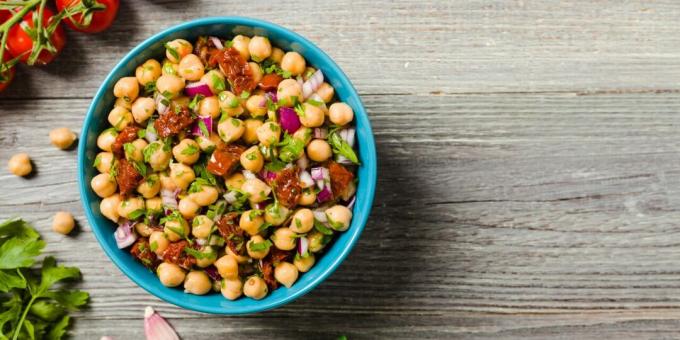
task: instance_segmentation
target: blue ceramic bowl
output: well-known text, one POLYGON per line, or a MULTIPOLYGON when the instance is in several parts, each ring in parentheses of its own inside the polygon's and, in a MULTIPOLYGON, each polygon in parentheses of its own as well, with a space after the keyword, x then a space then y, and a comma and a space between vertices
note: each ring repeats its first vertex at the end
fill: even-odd
POLYGON ((359 96, 347 77, 329 56, 304 37, 277 25, 256 19, 237 17, 214 17, 195 20, 166 29, 141 43, 125 56, 107 76, 93 100, 84 121, 78 152, 78 175, 80 192, 86 216, 97 239, 105 252, 123 273, 144 289, 163 300, 181 307, 201 312, 220 314, 245 314, 272 309, 290 302, 308 292, 325 279, 340 265, 357 241, 366 223, 370 212, 375 190, 377 161, 374 140, 367 115, 359 96), (319 258, 313 268, 308 272, 300 275, 299 280, 290 288, 282 287, 272 292, 261 301, 243 297, 235 301, 229 301, 217 293, 201 296, 186 294, 181 289, 164 287, 155 275, 132 257, 127 250, 118 250, 113 235, 116 226, 102 215, 99 208, 100 199, 91 191, 89 182, 98 173, 92 165, 99 150, 96 145, 97 136, 108 125, 107 116, 114 103, 113 86, 120 77, 134 75, 135 68, 149 58, 163 59, 164 53, 163 43, 179 37, 193 42, 198 36, 207 35, 230 37, 237 34, 267 36, 274 45, 286 50, 293 50, 302 54, 310 65, 322 70, 328 82, 335 88, 336 96, 354 109, 357 132, 357 140, 361 165, 358 170, 359 179, 352 223, 348 230, 337 234, 334 241, 319 258))

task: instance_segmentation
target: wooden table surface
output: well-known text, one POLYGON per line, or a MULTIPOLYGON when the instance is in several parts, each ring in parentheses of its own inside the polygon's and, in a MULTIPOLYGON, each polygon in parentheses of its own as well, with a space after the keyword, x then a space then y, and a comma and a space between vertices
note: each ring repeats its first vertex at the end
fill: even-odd
POLYGON ((0 95, 0 160, 4 164, 13 152, 30 152, 38 174, 27 181, 0 171, 0 217, 21 216, 33 223, 48 241, 47 252, 84 271, 82 287, 92 294, 90 309, 77 314, 72 334, 78 339, 97 339, 104 334, 123 339, 141 339, 143 308, 151 304, 168 317, 184 339, 264 339, 268 338, 333 339, 344 334, 351 339, 402 338, 532 338, 680 338, 680 114, 680 4, 676 1, 635 2, 631 1, 437 1, 218 1, 123 1, 117 23, 106 33, 88 36, 68 32, 69 44, 60 59, 44 69, 21 68, 11 89, 0 95), (362 96, 372 121, 380 160, 378 188, 371 218, 359 243, 338 271, 311 293, 280 309, 245 317, 221 317, 185 311, 158 300, 133 284, 104 255, 84 218, 76 183, 76 151, 58 151, 49 145, 47 134, 52 127, 67 126, 79 132, 87 106, 103 78, 122 55, 151 34, 183 21, 209 15, 241 15, 264 19, 289 27, 314 41, 343 67, 362 96), (81 232, 68 238, 50 232, 52 214, 60 209, 74 212, 81 232))

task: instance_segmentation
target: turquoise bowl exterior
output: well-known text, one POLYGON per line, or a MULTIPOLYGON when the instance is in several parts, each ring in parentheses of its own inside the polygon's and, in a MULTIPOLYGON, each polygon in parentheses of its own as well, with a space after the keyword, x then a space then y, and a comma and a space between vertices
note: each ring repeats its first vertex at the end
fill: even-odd
POLYGON ((347 77, 328 55, 304 37, 280 26, 260 20, 241 17, 210 17, 183 23, 165 30, 149 38, 130 51, 110 72, 95 95, 84 120, 78 152, 78 175, 80 194, 87 219, 98 241, 106 254, 131 280, 150 293, 165 301, 184 308, 200 312, 228 315, 248 314, 279 307, 296 299, 310 291, 332 274, 347 256, 358 240, 370 214, 375 191, 377 172, 377 159, 374 139, 367 114, 358 94, 347 77), (118 249, 113 236, 116 225, 102 215, 99 208, 100 199, 90 189, 89 183, 97 171, 92 165, 98 150, 95 139, 108 123, 106 117, 114 102, 113 87, 118 78, 134 75, 135 68, 149 58, 161 58, 164 54, 163 42, 178 38, 192 41, 200 35, 231 36, 238 34, 267 36, 275 46, 301 53, 310 65, 322 70, 327 81, 335 88, 336 96, 354 109, 360 162, 358 173, 359 181, 351 226, 347 231, 337 234, 334 241, 309 272, 302 274, 297 282, 290 288, 280 287, 261 300, 256 300, 243 297, 235 301, 229 301, 217 293, 201 296, 184 293, 182 289, 164 287, 153 272, 149 271, 131 256, 128 251, 118 249))

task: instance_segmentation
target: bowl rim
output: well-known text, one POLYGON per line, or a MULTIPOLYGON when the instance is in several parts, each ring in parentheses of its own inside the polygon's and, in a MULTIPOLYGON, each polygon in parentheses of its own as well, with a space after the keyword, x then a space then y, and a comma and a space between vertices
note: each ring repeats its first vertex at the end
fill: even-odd
POLYGON ((367 222, 374 198, 377 178, 377 157, 372 129, 363 103, 360 96, 347 76, 333 60, 320 48, 303 36, 282 26, 263 20, 238 16, 217 16, 196 19, 171 26, 153 35, 137 45, 124 56, 111 70, 102 82, 91 102, 82 125, 78 150, 78 181, 81 200, 87 220, 100 246, 108 257, 125 276, 152 295, 164 301, 185 309, 212 314, 231 315, 249 314, 273 309, 291 302, 311 291, 333 273, 345 259, 356 244, 367 222), (256 303, 245 306, 229 307, 190 303, 182 299, 177 299, 159 290, 157 284, 148 283, 135 275, 132 270, 116 259, 113 255, 114 250, 103 241, 106 236, 97 224, 87 193, 89 186, 85 179, 86 147, 89 127, 94 119, 95 108, 106 92, 105 84, 110 83, 116 71, 123 67, 144 50, 171 34, 200 26, 219 25, 219 24, 240 25, 251 27, 262 27, 281 36, 285 36, 295 42, 302 44, 311 51, 319 55, 326 67, 333 69, 346 85, 351 97, 355 97, 360 107, 358 111, 368 132, 359 143, 366 143, 368 154, 360 154, 368 169, 366 178, 360 180, 368 182, 366 204, 368 210, 358 221, 354 231, 345 247, 340 249, 339 255, 310 282, 299 290, 268 303, 263 300, 252 300, 256 303))

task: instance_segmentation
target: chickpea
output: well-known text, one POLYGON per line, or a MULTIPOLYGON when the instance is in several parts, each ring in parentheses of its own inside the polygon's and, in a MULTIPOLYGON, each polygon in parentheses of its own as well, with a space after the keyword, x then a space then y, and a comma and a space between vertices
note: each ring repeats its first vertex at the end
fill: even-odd
POLYGON ((269 58, 271 60, 276 64, 280 64, 282 60, 284 55, 284 51, 282 49, 274 47, 272 50, 272 52, 269 58))
POLYGON ((205 268, 211 265, 216 261, 217 255, 216 251, 211 247, 209 246, 205 246, 200 249, 200 253, 204 256, 196 259, 196 265, 201 268, 205 268))
POLYGON ((310 253, 306 255, 308 256, 295 256, 293 263, 300 273, 301 272, 308 272, 315 263, 315 258, 314 254, 310 253))
POLYGON ((263 279, 258 276, 250 276, 244 284, 243 289, 243 293, 247 296, 254 299, 259 300, 265 297, 268 293, 268 289, 266 284, 263 279))
POLYGON ((283 227, 279 227, 281 228, 276 229, 274 233, 271 237, 274 244, 278 249, 283 250, 293 250, 296 246, 296 235, 291 229, 283 227))
POLYGON ((228 188, 232 188, 240 190, 245 182, 245 177, 242 173, 238 172, 232 175, 225 180, 225 184, 228 188))
POLYGON ((119 218, 118 211, 118 206, 121 200, 119 194, 115 194, 108 197, 102 199, 100 203, 100 212, 106 217, 112 221, 117 222, 119 218))
POLYGON ((302 99, 302 90, 300 84, 294 79, 285 79, 279 83, 277 90, 277 96, 278 100, 282 106, 290 107, 294 106, 296 100, 302 99))
POLYGON ((116 98, 115 102, 114 103, 114 107, 120 107, 130 110, 132 106, 132 101, 129 100, 129 98, 124 97, 122 98, 116 98))
POLYGON ((266 243, 267 242, 264 238, 258 235, 256 235, 251 237, 251 238, 246 244, 246 248, 248 255, 252 258, 257 260, 262 259, 268 255, 271 243, 270 242, 268 246, 266 243), (254 245, 264 245, 263 249, 259 250, 253 250, 254 245))
POLYGON ((243 113, 244 109, 241 105, 239 98, 233 93, 229 91, 223 91, 218 94, 218 99, 221 111, 231 117, 236 117, 243 113))
POLYGON ((248 64, 250 69, 252 73, 252 78, 254 83, 256 84, 260 83, 261 80, 263 76, 263 71, 259 64, 258 64, 254 62, 249 62, 248 64))
POLYGON ((198 111, 199 115, 204 117, 209 116, 215 119, 219 117, 220 113, 220 106, 218 98, 215 96, 211 96, 203 99, 199 102, 198 107, 198 111))
POLYGON ((303 190, 303 191, 298 201, 298 204, 304 206, 309 206, 314 204, 316 200, 316 193, 312 190, 303 190))
POLYGON ((109 128, 101 133, 98 137, 97 140, 97 145, 101 150, 111 152, 111 149, 112 145, 115 141, 118 134, 118 132, 113 128, 109 128))
POLYGON ((265 207, 265 221, 270 224, 274 226, 278 226, 282 225, 287 218, 290 211, 285 207, 277 203, 271 203, 265 207))
POLYGON ((141 162, 144 160, 143 151, 148 144, 145 139, 137 139, 132 142, 124 144, 124 148, 125 154, 126 159, 133 161, 141 162))
POLYGON ((315 253, 321 251, 325 246, 328 242, 328 240, 325 235, 321 233, 316 230, 314 230, 307 234, 307 236, 309 243, 309 251, 315 253))
POLYGON ((159 256, 162 256, 165 251, 170 243, 165 233, 160 231, 153 231, 149 237, 150 249, 159 256))
POLYGON ((66 127, 58 128, 50 131, 49 136, 51 143, 58 148, 64 150, 70 147, 77 138, 76 134, 66 127))
POLYGON ((239 227, 245 231, 245 232, 251 236, 259 235, 260 230, 259 229, 264 223, 264 219, 258 214, 256 210, 249 210, 244 212, 243 212, 240 218, 239 223, 239 227))
POLYGON ((108 197, 112 195, 116 192, 117 186, 116 180, 108 173, 101 173, 92 178, 91 183, 90 183, 93 190, 99 197, 103 198, 108 197))
POLYGON ((195 174, 192 168, 184 164, 178 163, 171 163, 170 166, 170 176, 176 186, 182 190, 185 190, 195 179, 195 174))
POLYGON ((302 74, 306 67, 306 63, 304 58, 297 52, 292 51, 284 54, 284 55, 281 61, 281 69, 290 72, 292 76, 296 76, 302 74))
POLYGON ((27 153, 20 153, 14 155, 9 159, 8 164, 8 168, 11 173, 17 176, 26 176, 32 172, 32 166, 31 161, 27 153))
POLYGON ((229 255, 225 255, 216 260, 214 264, 218 271, 221 276, 226 279, 234 279, 238 278, 238 263, 235 257, 229 255))
POLYGON ((349 228, 352 216, 352 213, 350 209, 344 206, 340 205, 335 205, 325 211, 326 215, 328 219, 329 223, 334 230, 340 231, 344 231, 349 228))
POLYGON ((162 141, 156 141, 146 146, 148 147, 144 148, 144 160, 148 163, 154 171, 162 171, 166 169, 170 163, 171 156, 170 152, 170 148, 165 145, 162 141))
POLYGON ((350 106, 343 102, 338 102, 331 105, 329 109, 329 117, 332 122, 337 125, 342 126, 351 122, 354 118, 354 112, 350 106))
POLYGON ((200 239, 206 239, 210 236, 214 223, 211 219, 204 215, 198 215, 193 219, 192 224, 192 235, 200 239))
POLYGON ((329 103, 333 98, 334 94, 334 89, 331 85, 326 82, 323 82, 319 87, 316 92, 321 98, 325 103, 329 103))
MULTIPOLYGON (((207 152, 211 152, 217 147, 215 143, 209 138, 206 138, 202 136, 197 136, 195 140, 201 150, 202 151, 207 152)), ((212 132, 211 135, 213 135, 212 132)))
POLYGON ((253 178, 251 179, 247 179, 243 184, 241 190, 249 195, 249 199, 251 203, 258 203, 266 200, 271 192, 271 188, 264 182, 257 178, 253 178))
POLYGON ((245 130, 242 136, 243 141, 244 141, 248 144, 253 144, 258 141, 257 132, 258 128, 263 125, 262 121, 255 119, 246 119, 244 122, 245 130))
POLYGON ((185 87, 185 83, 184 79, 178 76, 174 75, 162 75, 157 81, 156 85, 158 92, 162 94, 169 93, 171 97, 175 97, 179 95, 184 88, 185 87))
POLYGON ((297 279, 298 277, 298 270, 296 266, 288 262, 280 262, 275 268, 274 273, 275 279, 282 284, 288 288, 290 288, 297 279))
POLYGON ((236 253, 234 253, 228 246, 226 247, 225 248, 225 253, 230 256, 234 258, 239 264, 243 264, 247 263, 251 260, 247 254, 245 255, 240 255, 236 253))
POLYGON ((114 161, 113 153, 109 152, 100 152, 96 157, 94 163, 95 166, 100 173, 107 173, 109 172, 114 161))
POLYGON ((132 104, 131 111, 134 121, 140 124, 148 120, 156 110, 156 106, 155 102, 153 98, 145 97, 140 97, 132 104))
POLYGON ((275 144, 279 141, 281 133, 281 127, 277 123, 269 121, 265 123, 256 130, 256 132, 258 139, 263 145, 268 146, 275 144))
POLYGON ((199 191, 193 192, 189 194, 189 197, 200 206, 203 207, 213 204, 218 198, 219 194, 218 190, 216 187, 205 185, 200 185, 199 191))
POLYGON ((268 38, 259 36, 255 36, 250 39, 248 47, 251 58, 255 61, 260 62, 264 60, 270 56, 272 52, 272 47, 270 42, 268 38))
POLYGON ((245 126, 242 121, 236 118, 228 118, 221 120, 217 127, 217 130, 220 137, 225 143, 230 143, 240 139, 245 131, 245 126))
POLYGON ((185 197, 179 200, 178 209, 184 218, 190 219, 196 216, 200 210, 201 206, 197 204, 194 200, 189 197, 185 197))
POLYGON ((318 162, 322 162, 328 160, 332 155, 332 151, 329 143, 322 139, 313 139, 309 144, 306 149, 308 157, 312 160, 318 162))
POLYGON ((179 63, 178 68, 178 74, 187 80, 192 81, 197 81, 201 79, 204 75, 205 70, 202 62, 199 57, 193 54, 188 54, 183 57, 179 63))
POLYGON ((136 212, 140 211, 144 211, 145 207, 145 202, 143 198, 139 197, 130 197, 126 199, 119 202, 117 210, 119 216, 124 218, 131 219, 131 215, 136 212))
POLYGON ((161 187, 163 190, 174 191, 178 189, 177 186, 172 179, 169 174, 165 173, 160 173, 159 178, 160 176, 161 187))
POLYGON ((151 174, 142 180, 142 181, 138 186, 136 190, 140 194, 147 199, 155 197, 160 191, 161 187, 160 179, 157 174, 151 174))
POLYGON ((226 144, 216 132, 211 132, 210 136, 209 137, 210 141, 214 144, 216 148, 218 148, 222 147, 226 144))
POLYGON ((201 79, 201 82, 207 84, 210 89, 212 93, 218 93, 225 90, 225 78, 223 73, 218 69, 217 69, 206 72, 201 79))
POLYGON ((221 283, 221 288, 220 290, 222 295, 229 300, 234 300, 238 298, 242 295, 243 291, 243 284, 239 278, 233 279, 223 279, 221 283))
POLYGON ((260 95, 254 95, 249 97, 246 103, 246 108, 252 117, 258 117, 263 116, 267 113, 266 100, 264 96, 260 95))
POLYGON ((126 98, 127 101, 132 102, 136 99, 139 93, 139 84, 135 77, 123 77, 118 80, 114 86, 113 92, 115 97, 120 98, 126 98))
POLYGON ((262 168, 264 164, 264 159, 257 146, 252 146, 240 155, 240 162, 244 169, 248 170, 255 173, 259 172, 262 168))
POLYGON ((178 64, 170 61, 166 59, 163 63, 161 73, 161 75, 178 75, 178 64))
POLYGON ((140 236, 145 237, 149 237, 154 230, 148 225, 147 224, 142 222, 139 222, 134 225, 135 230, 140 236))
POLYGON ((167 59, 173 63, 179 63, 181 59, 192 52, 193 48, 191 43, 183 39, 176 39, 165 44, 166 50, 166 55, 167 59))
POLYGON ((162 203, 162 199, 160 197, 156 196, 156 197, 149 198, 145 200, 145 205, 148 211, 155 213, 159 213, 159 212, 163 211, 162 203))
POLYGON ((133 122, 133 117, 131 113, 126 109, 118 106, 113 108, 110 112, 108 116, 108 121, 116 130, 120 131, 131 123, 133 122))
POLYGON ((293 133, 293 138, 303 141, 305 146, 309 144, 310 143, 313 132, 311 128, 305 127, 301 127, 293 133))
POLYGON ((302 105, 303 109, 303 113, 300 117, 300 121, 303 126, 312 128, 321 126, 324 123, 325 115, 321 108, 313 105, 309 103, 305 103, 302 105))
POLYGON ((182 239, 187 236, 190 231, 187 222, 182 218, 176 219, 165 222, 164 231, 166 236, 170 242, 176 242, 182 239))
POLYGON ((161 73, 161 64, 157 60, 153 59, 149 59, 141 65, 136 68, 135 73, 136 78, 139 83, 143 86, 155 81, 160 77, 161 73))
POLYGON ((306 208, 304 208, 295 212, 292 218, 291 224, 290 224, 289 228, 293 231, 301 234, 309 232, 313 228, 314 224, 314 216, 311 210, 306 208))
POLYGON ((240 54, 242 58, 246 61, 250 59, 250 54, 249 50, 250 38, 242 35, 238 35, 233 38, 232 43, 232 47, 236 49, 240 54))
POLYGON ((185 273, 182 268, 175 264, 171 263, 164 262, 159 265, 157 269, 157 274, 161 283, 167 287, 175 287, 181 284, 185 279, 185 273))
POLYGON ((198 144, 194 140, 188 139, 182 139, 172 150, 174 157, 177 161, 187 165, 193 164, 197 162, 200 156, 200 149, 198 144))
POLYGON ((75 222, 71 213, 62 211, 56 213, 53 219, 52 228, 55 232, 65 235, 69 234, 73 229, 75 225, 75 222))

